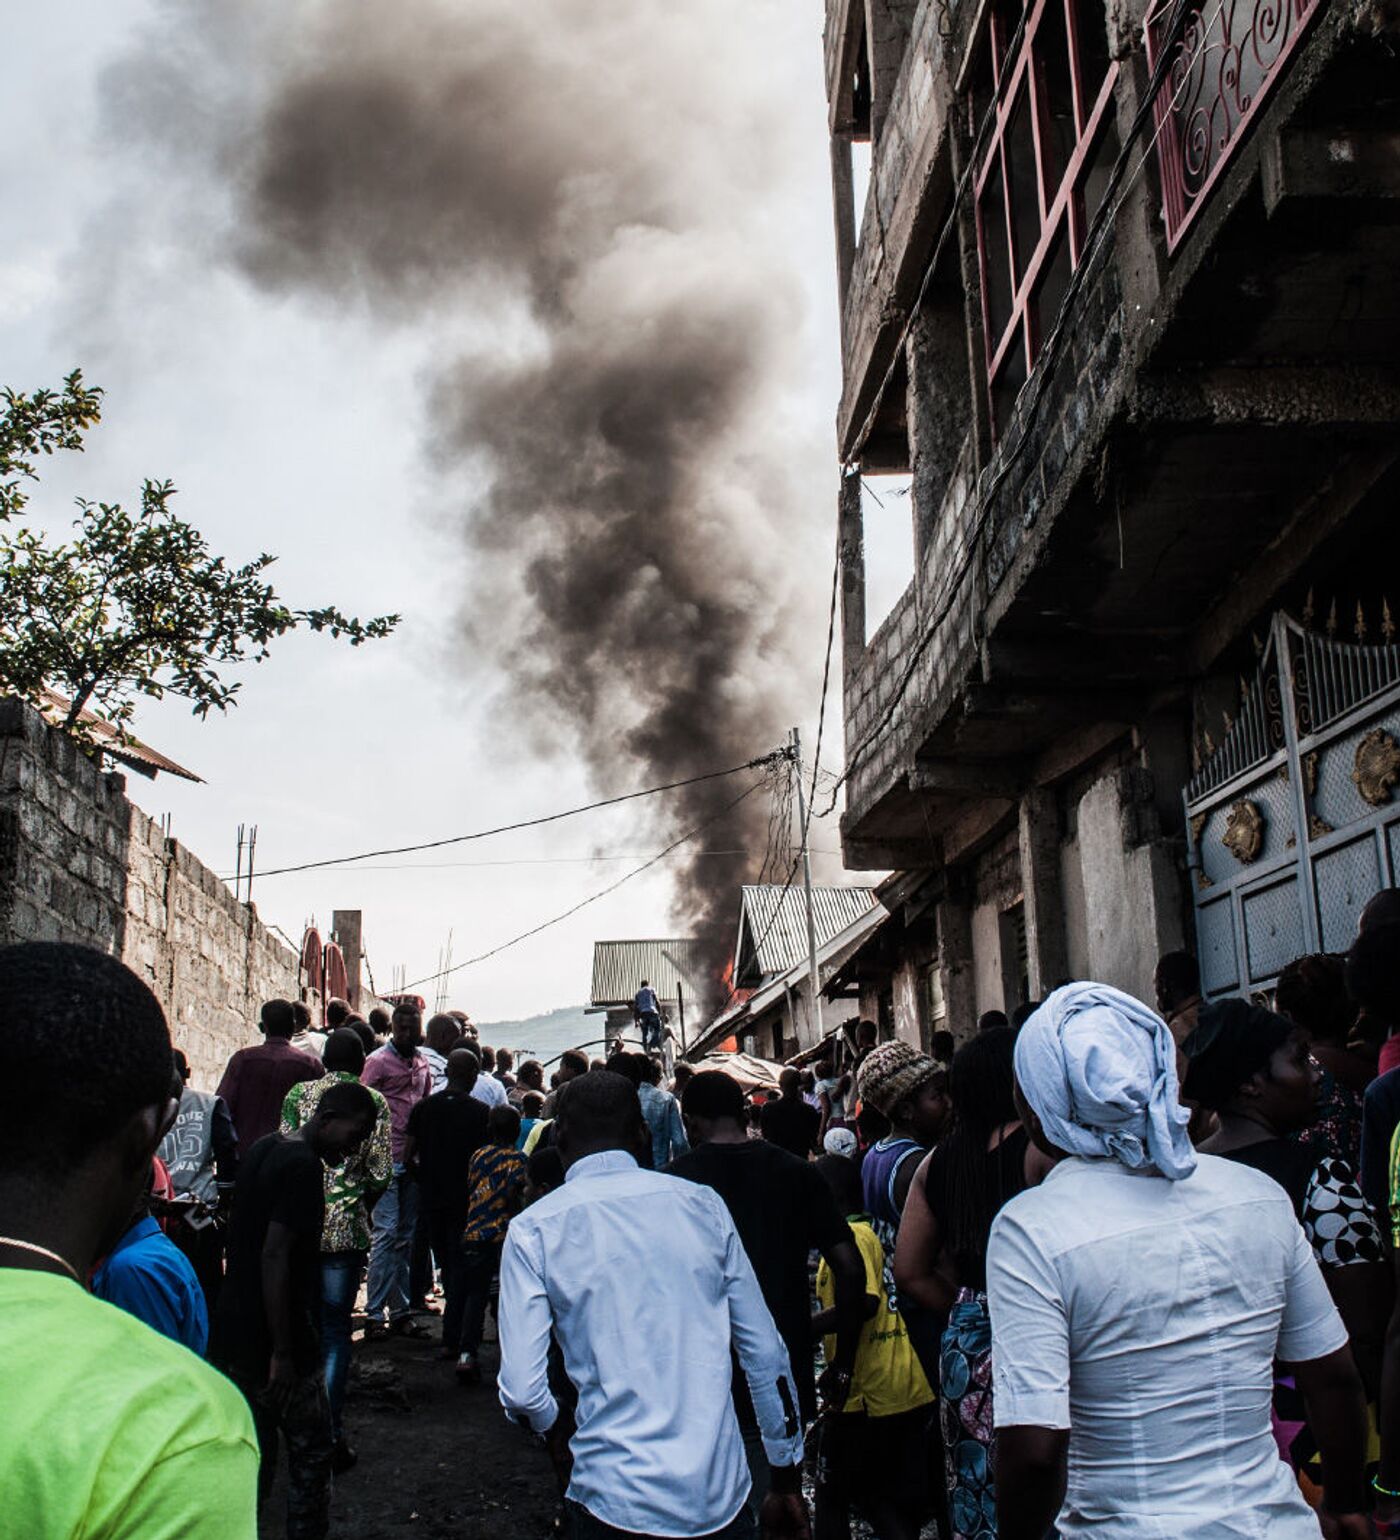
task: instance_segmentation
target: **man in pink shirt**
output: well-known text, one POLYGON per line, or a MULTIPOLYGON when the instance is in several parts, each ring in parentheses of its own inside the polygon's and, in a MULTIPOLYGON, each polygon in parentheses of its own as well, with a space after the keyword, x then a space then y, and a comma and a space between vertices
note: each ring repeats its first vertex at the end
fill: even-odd
POLYGON ((375 1204, 367 1283, 367 1310, 370 1334, 383 1331, 386 1309, 389 1328, 407 1335, 427 1335, 427 1329, 413 1322, 409 1293, 412 1246, 418 1211, 418 1192, 404 1165, 403 1155, 409 1117, 414 1107, 431 1092, 431 1069, 417 1049, 422 1037, 421 1013, 407 1004, 397 1006, 392 1014, 390 1043, 368 1055, 360 1081, 383 1096, 389 1107, 393 1181, 375 1204))

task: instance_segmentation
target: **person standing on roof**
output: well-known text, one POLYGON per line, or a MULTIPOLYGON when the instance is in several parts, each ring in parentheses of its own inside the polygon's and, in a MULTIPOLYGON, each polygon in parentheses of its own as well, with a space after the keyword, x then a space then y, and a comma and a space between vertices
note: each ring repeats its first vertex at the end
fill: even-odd
POLYGON ((633 1002, 634 1019, 641 1033, 643 1049, 648 1052, 659 1051, 662 1045, 662 1022, 660 1006, 657 996, 647 980, 643 979, 633 1002))

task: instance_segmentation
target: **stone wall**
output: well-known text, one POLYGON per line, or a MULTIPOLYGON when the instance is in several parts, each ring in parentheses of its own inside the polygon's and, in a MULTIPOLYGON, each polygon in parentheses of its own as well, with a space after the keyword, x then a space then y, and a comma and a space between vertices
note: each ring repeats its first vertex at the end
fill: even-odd
POLYGON ((240 903, 222 881, 127 798, 125 776, 101 770, 70 740, 17 700, 0 700, 0 943, 55 939, 85 943, 121 957, 152 989, 165 1010, 175 1042, 189 1055, 195 1086, 212 1090, 230 1053, 257 1040, 257 1009, 268 997, 298 998, 301 992, 299 956, 260 922, 253 907, 240 903))

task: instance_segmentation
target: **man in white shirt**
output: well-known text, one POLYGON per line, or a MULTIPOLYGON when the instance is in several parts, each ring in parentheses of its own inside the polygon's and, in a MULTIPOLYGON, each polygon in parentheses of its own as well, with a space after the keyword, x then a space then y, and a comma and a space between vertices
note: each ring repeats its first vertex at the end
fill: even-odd
POLYGON ((594 1071, 567 1084, 559 1098, 555 1131, 567 1181, 511 1221, 500 1273, 500 1398, 507 1413, 544 1437, 567 1484, 571 1540, 603 1540, 607 1537, 712 1537, 716 1540, 750 1540, 755 1530, 746 1503, 751 1480, 731 1395, 731 1347, 747 1376, 771 1469, 772 1486, 760 1517, 765 1538, 809 1540, 807 1514, 800 1488, 803 1438, 788 1357, 725 1205, 711 1189, 639 1168, 632 1154, 644 1134, 636 1091, 629 1081, 609 1071, 594 1071), (558 1337, 567 1373, 578 1392, 577 1423, 559 1410, 547 1380, 551 1332, 558 1337))
POLYGON ((1286 1194, 1270 1178, 1239 1164, 1193 1153, 1186 1132, 1189 1115, 1178 1103, 1174 1043, 1164 1022, 1136 1000, 1104 986, 1077 984, 1056 991, 1023 1027, 1016 1046, 1017 1103, 1032 1142, 1056 1163, 1043 1183, 1009 1201, 993 1225, 988 1253, 999 1540, 1042 1540, 1053 1522, 1060 1540, 1091 1536, 1114 1540, 1318 1540, 1319 1524, 1270 1434, 1272 1370, 1276 1358, 1288 1363, 1307 1404, 1325 1478, 1322 1533, 1348 1540, 1368 1536, 1363 1475, 1367 1429, 1364 1395, 1343 1327, 1286 1194))

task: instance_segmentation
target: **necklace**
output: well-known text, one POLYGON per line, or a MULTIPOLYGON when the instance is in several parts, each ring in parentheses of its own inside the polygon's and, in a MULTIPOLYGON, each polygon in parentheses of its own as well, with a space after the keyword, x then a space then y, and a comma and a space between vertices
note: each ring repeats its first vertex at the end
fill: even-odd
POLYGON ((56 1252, 40 1245, 17 1238, 0 1235, 0 1245, 22 1250, 45 1258, 56 1263, 81 1286, 81 1280, 77 1271, 66 1259, 56 1252))

